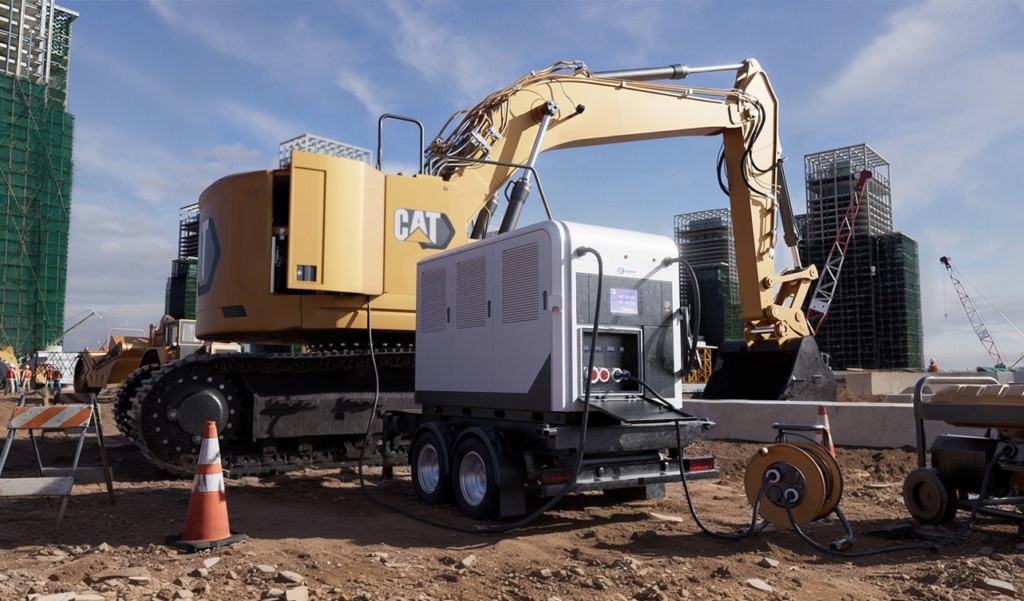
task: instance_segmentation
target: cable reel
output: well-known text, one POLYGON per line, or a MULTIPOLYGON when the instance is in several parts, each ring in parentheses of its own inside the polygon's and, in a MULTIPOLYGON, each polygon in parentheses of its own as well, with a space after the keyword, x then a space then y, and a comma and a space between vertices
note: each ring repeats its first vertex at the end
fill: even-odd
POLYGON ((760 448, 748 464, 744 480, 745 490, 750 504, 754 504, 764 483, 764 491, 758 514, 772 525, 787 528, 792 525, 786 509, 787 501, 792 510, 794 519, 798 526, 823 518, 835 511, 839 504, 843 490, 843 480, 839 465, 829 452, 817 444, 804 441, 783 442, 760 448))

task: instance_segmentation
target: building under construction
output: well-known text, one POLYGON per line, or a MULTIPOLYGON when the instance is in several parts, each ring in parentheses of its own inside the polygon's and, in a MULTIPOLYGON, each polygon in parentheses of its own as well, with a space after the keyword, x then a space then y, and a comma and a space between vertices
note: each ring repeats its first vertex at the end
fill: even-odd
POLYGON ((889 163, 866 144, 862 144, 805 156, 807 213, 799 220, 804 238, 800 247, 801 261, 822 267, 835 243, 841 220, 845 216, 859 173, 866 169, 873 173, 861 196, 860 206, 829 311, 816 337, 819 348, 829 355, 833 369, 863 368, 868 369, 923 368, 923 351, 919 272, 917 243, 910 237, 893 231, 892 207, 889 163))
POLYGON ((72 24, 78 14, 55 5, 52 0, 0 1, 0 281, 0 347, 10 345, 21 358, 61 341, 63 333, 71 199, 73 116, 67 112, 67 88, 72 24))
POLYGON ((180 208, 179 217, 178 257, 172 261, 172 272, 167 282, 165 300, 165 315, 169 315, 177 319, 196 319, 196 308, 199 236, 199 207, 197 203, 180 208))
MULTIPOLYGON (((701 302, 701 320, 699 332, 709 346, 720 346, 724 340, 743 338, 743 325, 739 318, 740 307, 736 260, 730 209, 718 209, 674 216, 675 236, 681 257, 692 266, 697 277, 701 302)), ((681 305, 688 306, 692 298, 692 286, 687 273, 681 267, 680 276, 681 305)))

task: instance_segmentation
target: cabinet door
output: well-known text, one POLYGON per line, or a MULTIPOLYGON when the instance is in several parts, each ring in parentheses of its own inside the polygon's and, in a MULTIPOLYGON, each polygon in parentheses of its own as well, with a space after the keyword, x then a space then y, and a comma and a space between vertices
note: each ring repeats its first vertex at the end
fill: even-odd
POLYGON ((546 231, 539 230, 494 244, 494 347, 493 351, 495 407, 542 411, 551 410, 552 374, 561 367, 553 365, 552 321, 551 300, 552 288, 551 241, 546 231))
POLYGON ((456 404, 473 407, 491 407, 492 375, 493 371, 492 360, 491 276, 492 254, 491 246, 487 245, 457 253, 453 258, 454 284, 454 299, 452 321, 452 391, 456 404))
POLYGON ((436 391, 447 391, 451 389, 452 361, 451 348, 452 338, 450 318, 451 294, 449 282, 452 276, 449 261, 436 261, 418 271, 417 322, 416 342, 417 354, 416 359, 415 382, 418 402, 425 403, 444 402, 442 398, 429 394, 436 391))

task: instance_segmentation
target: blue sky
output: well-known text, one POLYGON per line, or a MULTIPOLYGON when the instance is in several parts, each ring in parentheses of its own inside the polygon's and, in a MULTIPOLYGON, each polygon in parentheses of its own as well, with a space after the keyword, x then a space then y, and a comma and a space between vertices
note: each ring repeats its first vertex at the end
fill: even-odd
MULTIPOLYGON (((171 260, 176 254, 178 211, 216 179, 229 173, 276 167, 278 143, 306 132, 373 149, 379 113, 392 112, 421 119, 430 139, 451 115, 528 72, 562 60, 582 60, 594 71, 684 63, 691 66, 726 64, 757 57, 771 79, 780 102, 781 136, 798 213, 803 212, 802 165, 804 154, 865 142, 891 162, 895 227, 919 241, 926 353, 945 369, 990 364, 937 258, 946 254, 977 289, 1019 327, 1024 327, 1024 280, 1018 276, 1024 243, 1017 182, 1024 156, 1024 80, 1018 75, 1024 56, 1024 0, 892 2, 401 2, 165 2, 64 0, 63 5, 82 14, 73 29, 69 109, 76 117, 67 317, 95 308, 104 320, 91 319, 66 337, 65 348, 96 347, 111 326, 144 327, 160 318, 171 260)), ((714 179, 718 140, 687 138, 548 153, 537 164, 555 217, 671 235, 674 214, 728 206, 714 179)), ((385 171, 409 170, 416 160, 415 137, 395 126, 386 131, 385 171)), ((1024 353, 1024 340, 971 289, 1009 363, 1024 353)), ((693 86, 729 87, 728 75, 692 76, 693 86)), ((539 202, 533 200, 520 223, 542 219, 539 202)))

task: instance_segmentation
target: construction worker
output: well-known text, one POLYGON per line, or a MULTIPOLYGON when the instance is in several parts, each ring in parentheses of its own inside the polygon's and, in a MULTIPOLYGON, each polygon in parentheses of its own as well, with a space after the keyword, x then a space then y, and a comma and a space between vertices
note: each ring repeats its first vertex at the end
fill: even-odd
POLYGON ((927 371, 931 373, 937 373, 939 372, 939 368, 936 363, 934 359, 935 358, 930 358, 929 361, 929 365, 927 371))
POLYGON ((61 387, 61 381, 62 375, 59 369, 55 367, 50 370, 49 378, 52 384, 52 391, 54 395, 58 395, 61 387))
POLYGON ((32 372, 28 365, 29 364, 23 364, 21 372, 21 388, 23 394, 28 394, 31 389, 32 372))
POLYGON ((8 367, 5 376, 6 391, 10 394, 18 394, 18 385, 17 372, 13 365, 8 367))

